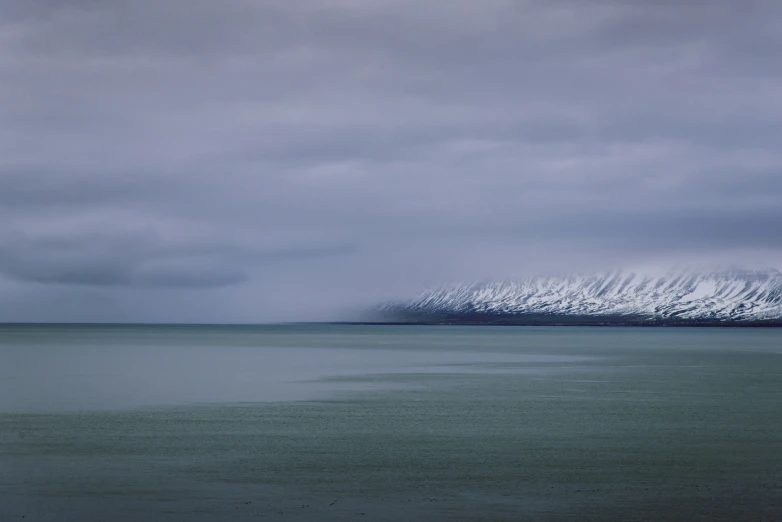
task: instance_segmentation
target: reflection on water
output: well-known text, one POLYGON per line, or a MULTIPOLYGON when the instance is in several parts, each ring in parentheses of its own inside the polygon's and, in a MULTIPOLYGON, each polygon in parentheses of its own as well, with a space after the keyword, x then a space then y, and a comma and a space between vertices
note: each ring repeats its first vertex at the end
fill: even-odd
POLYGON ((0 328, 0 490, 0 520, 188 520, 520 520, 759 520, 782 518, 782 418, 779 414, 782 394, 782 330, 752 330, 599 328, 292 327, 164 327, 0 328))
POLYGON ((42 411, 102 409, 201 403, 264 402, 322 397, 330 392, 355 389, 360 380, 333 379, 372 374, 474 372, 496 370, 528 369, 547 364, 559 366, 588 361, 593 358, 581 355, 512 352, 508 339, 476 345, 473 351, 447 344, 448 335, 434 338, 428 346, 414 335, 400 338, 395 331, 388 335, 373 335, 364 329, 355 334, 347 327, 289 327, 290 337, 279 327, 236 328, 216 327, 51 327, 40 329, 18 327, 7 331, 1 347, 3 366, 0 383, 0 411, 42 411))

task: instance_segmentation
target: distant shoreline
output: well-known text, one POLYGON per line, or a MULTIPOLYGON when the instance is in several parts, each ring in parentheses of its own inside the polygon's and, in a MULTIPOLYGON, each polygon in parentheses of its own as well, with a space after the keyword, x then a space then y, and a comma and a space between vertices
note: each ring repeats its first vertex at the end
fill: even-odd
POLYGON ((679 327, 740 328, 782 328, 782 320, 756 321, 668 321, 664 320, 642 321, 578 320, 569 321, 565 320, 540 321, 534 320, 503 320, 499 319, 494 321, 444 320, 418 321, 352 321, 330 322, 324 324, 345 325, 384 326, 534 326, 567 327, 631 327, 646 328, 679 327))
POLYGON ((511 320, 498 319, 493 321, 449 320, 367 321, 317 321, 295 322, 257 323, 126 323, 111 322, 101 323, 67 322, 0 322, 0 328, 60 327, 90 328, 88 327, 107 328, 138 327, 167 328, 197 328, 201 327, 244 328, 289 326, 426 326, 472 326, 559 327, 625 327, 648 328, 674 327, 715 328, 782 328, 782 320, 756 321, 667 321, 663 320, 641 321, 587 320, 511 320))

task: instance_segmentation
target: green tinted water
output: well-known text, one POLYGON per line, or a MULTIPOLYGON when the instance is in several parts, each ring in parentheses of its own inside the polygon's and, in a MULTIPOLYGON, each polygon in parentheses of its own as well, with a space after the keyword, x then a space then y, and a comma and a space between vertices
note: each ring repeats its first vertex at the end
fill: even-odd
POLYGON ((307 327, 248 328, 1 328, 0 520, 115 520, 776 520, 782 516, 782 330, 557 328, 307 327))

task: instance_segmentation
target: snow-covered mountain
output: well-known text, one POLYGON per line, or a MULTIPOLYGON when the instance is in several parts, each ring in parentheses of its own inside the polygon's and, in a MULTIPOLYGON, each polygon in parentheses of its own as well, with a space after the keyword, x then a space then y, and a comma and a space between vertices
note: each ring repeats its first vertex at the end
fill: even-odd
POLYGON ((388 318, 417 318, 423 321, 436 317, 498 316, 630 317, 654 320, 709 321, 755 321, 782 320, 782 273, 775 269, 753 270, 733 268, 707 272, 687 270, 673 270, 661 275, 653 275, 628 271, 615 271, 589 276, 537 277, 459 284, 425 291, 413 300, 390 303, 381 308, 381 314, 388 318))

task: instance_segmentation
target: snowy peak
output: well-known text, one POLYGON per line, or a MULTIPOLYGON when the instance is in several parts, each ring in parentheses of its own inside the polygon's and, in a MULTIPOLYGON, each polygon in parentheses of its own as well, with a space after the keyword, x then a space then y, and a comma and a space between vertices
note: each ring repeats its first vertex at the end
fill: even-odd
POLYGON ((384 311, 418 315, 437 315, 482 314, 497 315, 630 316, 663 319, 722 321, 758 321, 782 319, 782 273, 775 269, 757 270, 731 268, 707 272, 687 270, 674 270, 658 275, 628 271, 613 271, 601 274, 582 276, 534 277, 507 280, 464 283, 426 291, 411 301, 394 303, 384 307, 384 311))

